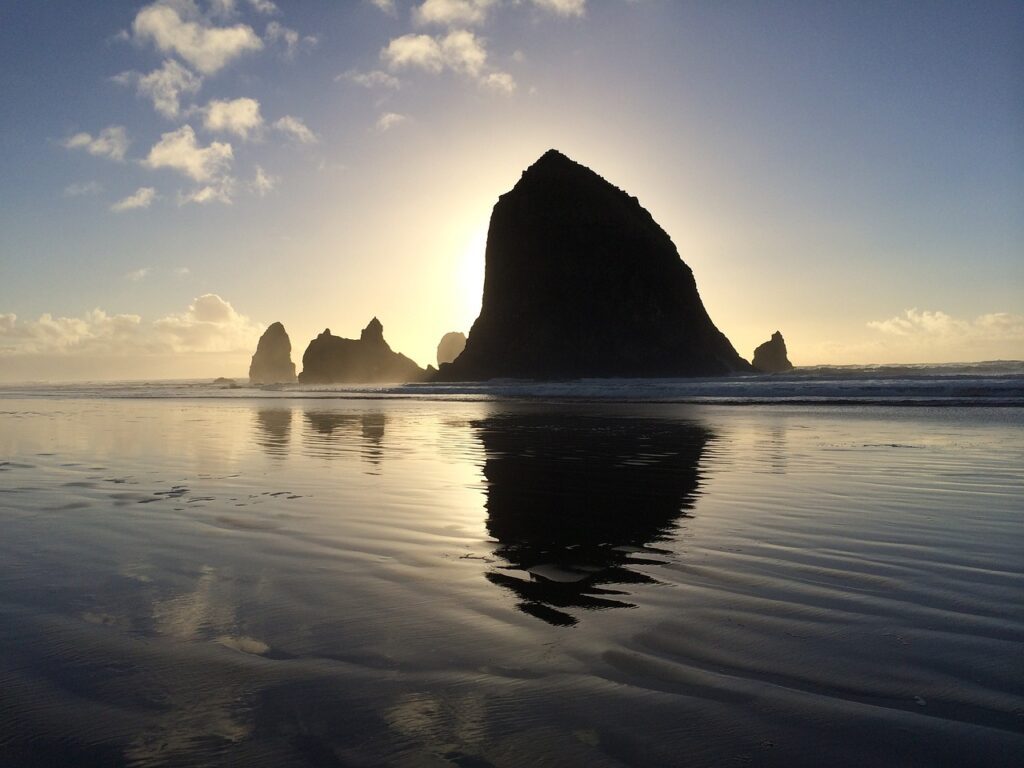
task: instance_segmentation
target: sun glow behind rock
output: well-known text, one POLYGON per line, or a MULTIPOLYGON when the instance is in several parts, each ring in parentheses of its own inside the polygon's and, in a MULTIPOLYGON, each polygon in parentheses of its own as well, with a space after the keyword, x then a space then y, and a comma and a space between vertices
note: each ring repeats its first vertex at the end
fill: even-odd
POLYGON ((460 330, 468 335, 469 329, 480 312, 485 270, 485 258, 488 224, 485 222, 478 225, 472 232, 467 241, 459 262, 459 292, 461 299, 460 315, 465 325, 461 328, 451 330, 460 330))

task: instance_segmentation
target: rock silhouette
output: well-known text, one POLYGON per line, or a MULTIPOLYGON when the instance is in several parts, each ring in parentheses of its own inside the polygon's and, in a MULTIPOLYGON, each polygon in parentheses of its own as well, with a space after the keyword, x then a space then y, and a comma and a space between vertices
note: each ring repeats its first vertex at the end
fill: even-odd
POLYGON ((293 383, 297 380, 295 366, 291 359, 291 343, 283 325, 278 321, 268 327, 259 340, 256 351, 252 358, 249 373, 250 382, 254 384, 268 384, 293 383))
POLYGON ((683 262, 669 236, 635 198, 553 149, 526 170, 513 189, 500 197, 492 212, 487 239, 485 281, 481 311, 470 332, 466 348, 456 361, 440 368, 438 378, 445 380, 477 380, 496 377, 543 378, 674 376, 716 375, 752 370, 710 319, 702 303, 690 268, 683 262))
POLYGON ((752 365, 757 371, 767 373, 775 373, 789 371, 794 367, 788 359, 786 345, 781 332, 777 331, 772 334, 770 340, 758 346, 754 351, 752 365))
POLYGON ((392 350, 384 339, 382 324, 375 316, 362 331, 358 340, 333 336, 328 329, 311 341, 303 356, 303 369, 298 380, 303 383, 387 383, 417 381, 424 377, 424 371, 411 359, 392 350))
POLYGON ((581 611, 630 606, 628 586, 655 581, 637 566, 661 564, 666 551, 658 546, 673 538, 679 520, 688 517, 700 492, 699 464, 706 445, 714 435, 697 423, 641 418, 607 418, 581 411, 535 412, 500 414, 471 423, 485 451, 487 532, 499 543, 494 553, 505 561, 484 574, 489 581, 516 594, 520 610, 554 625, 574 625, 581 611))
POLYGON ((464 349, 466 344, 466 335, 460 332, 449 332, 444 335, 440 341, 437 350, 437 361, 439 366, 443 364, 453 362, 461 353, 464 349))

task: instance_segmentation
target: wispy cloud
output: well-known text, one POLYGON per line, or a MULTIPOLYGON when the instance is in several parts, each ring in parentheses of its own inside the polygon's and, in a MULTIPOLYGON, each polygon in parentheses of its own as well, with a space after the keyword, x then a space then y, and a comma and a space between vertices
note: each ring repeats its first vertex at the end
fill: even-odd
POLYGON ((152 147, 143 164, 151 169, 169 168, 177 171, 199 182, 205 182, 223 173, 230 167, 233 157, 232 147, 229 143, 213 142, 208 147, 203 147, 198 144, 194 130, 190 125, 184 125, 180 129, 162 134, 160 141, 152 147))
POLYGON ((119 84, 128 85, 134 84, 139 95, 150 99, 156 111, 165 117, 173 119, 179 115, 182 95, 195 95, 201 87, 203 79, 172 59, 167 59, 160 68, 144 75, 134 71, 123 72, 112 79, 119 84))
POLYGON ((97 194, 102 191, 102 185, 95 180, 86 182, 71 183, 64 188, 64 195, 70 197, 93 195, 97 194))
MULTIPOLYGON (((111 205, 111 211, 118 213, 131 210, 148 208, 157 197, 156 190, 152 187, 140 187, 133 194, 122 199, 111 205)), ((145 276, 146 270, 143 270, 138 279, 145 276)))
POLYGON ((381 70, 374 70, 366 72, 362 72, 355 70, 349 70, 342 74, 335 77, 336 81, 346 80, 366 88, 375 88, 398 89, 401 85, 401 81, 396 77, 388 73, 381 70))
POLYGON ((135 40, 142 43, 151 42, 160 52, 175 53, 197 70, 205 74, 215 73, 245 53, 262 49, 264 43, 250 26, 243 24, 228 26, 217 26, 199 13, 196 4, 187 0, 161 0, 144 7, 138 12, 132 24, 132 33, 135 40))
POLYGON ((390 15, 395 16, 397 15, 397 11, 395 3, 395 0, 369 0, 373 5, 382 11, 390 15))
POLYGON ((388 112, 381 115, 376 122, 376 127, 378 131, 384 132, 389 130, 410 120, 406 115, 392 112, 388 112))
POLYGON ((256 11, 264 15, 274 15, 280 12, 276 4, 270 0, 248 0, 250 6, 256 11))
POLYGON ((131 282, 141 282, 151 271, 149 267, 137 269, 124 275, 125 279, 131 282))
POLYGON ((564 17, 580 17, 584 15, 586 10, 586 0, 532 0, 533 4, 542 9, 564 17))
POLYGON ((312 50, 319 43, 319 38, 314 35, 301 36, 296 30, 287 27, 273 20, 266 26, 265 37, 268 42, 281 45, 284 51, 285 58, 290 59, 294 57, 297 52, 304 50, 312 50))
POLYGON ((112 125, 101 130, 98 135, 94 137, 85 131, 75 134, 64 141, 63 146, 69 149, 82 149, 95 156, 105 157, 118 161, 123 161, 129 144, 126 129, 122 126, 112 125))
POLYGON ((263 197, 273 190, 279 182, 278 178, 269 174, 258 164, 255 169, 255 174, 253 179, 249 186, 252 191, 258 196, 263 197))
POLYGON ((1024 342, 1024 315, 1001 312, 986 313, 971 319, 956 318, 942 311, 921 311, 916 308, 911 308, 896 316, 884 320, 868 322, 868 327, 890 337, 902 339, 925 345, 932 344, 962 343, 972 341, 1012 340, 1024 342))
POLYGON ((273 123, 273 128, 300 143, 305 144, 312 144, 317 142, 317 137, 305 124, 301 119, 290 115, 286 115, 273 123))
POLYGON ((200 205, 215 203, 230 205, 233 201, 236 182, 234 178, 229 176, 224 176, 217 179, 212 183, 199 187, 189 192, 180 192, 178 198, 179 206, 186 205, 192 203, 200 205))

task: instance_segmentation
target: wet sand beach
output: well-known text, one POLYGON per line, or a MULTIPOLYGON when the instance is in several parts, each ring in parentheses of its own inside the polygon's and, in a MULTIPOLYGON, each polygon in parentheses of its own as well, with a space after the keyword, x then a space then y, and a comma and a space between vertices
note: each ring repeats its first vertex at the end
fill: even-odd
POLYGON ((5 399, 0 408, 0 765, 319 766, 1018 765, 1024 750, 1024 429, 1024 411, 1017 408, 831 407, 364 399, 5 399))

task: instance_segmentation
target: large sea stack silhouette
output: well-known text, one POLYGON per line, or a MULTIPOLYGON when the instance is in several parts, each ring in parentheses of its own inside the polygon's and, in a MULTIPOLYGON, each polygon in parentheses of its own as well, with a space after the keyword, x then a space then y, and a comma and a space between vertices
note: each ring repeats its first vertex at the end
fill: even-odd
POLYGON ((786 345, 781 333, 777 331, 772 334, 770 340, 758 346, 754 351, 752 365, 757 371, 767 373, 778 373, 792 370, 793 366, 788 358, 786 345))
POLYGON ((698 293, 693 275, 667 234, 636 199, 554 149, 549 151, 523 173, 515 188, 500 197, 493 210, 487 239, 485 279, 481 313, 472 327, 465 350, 452 364, 441 366, 438 378, 445 380, 477 380, 497 377, 542 378, 688 376, 719 375, 752 370, 709 318, 698 293))
POLYGON ((249 373, 250 382, 257 385, 268 384, 294 383, 296 379, 295 365, 291 360, 291 342, 281 322, 275 322, 268 327, 259 340, 256 351, 252 358, 249 373))
POLYGON ((303 368, 298 380, 303 383, 385 383, 408 382, 421 380, 425 373, 415 362, 403 355, 392 350, 384 339, 382 324, 375 316, 362 332, 358 340, 333 336, 328 328, 311 341, 303 356, 303 368))

